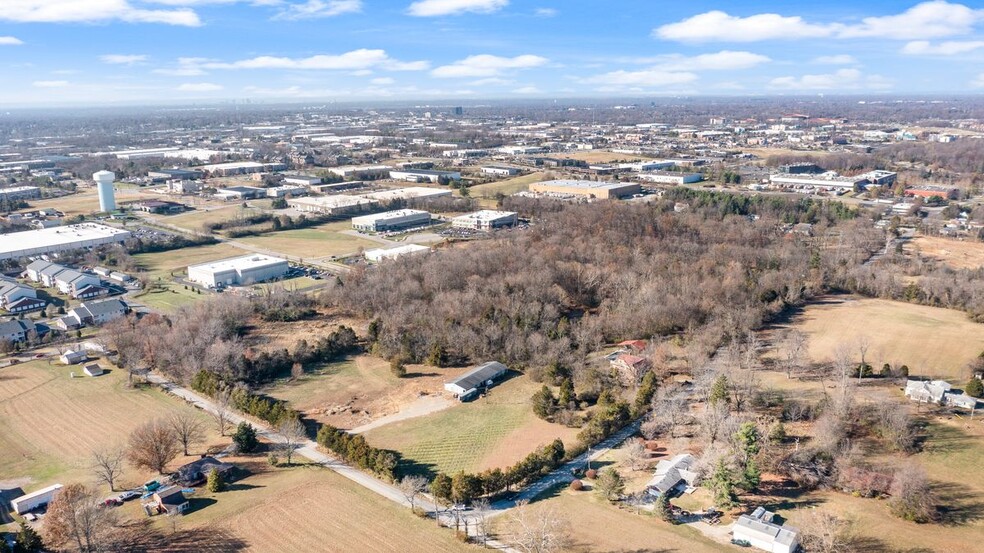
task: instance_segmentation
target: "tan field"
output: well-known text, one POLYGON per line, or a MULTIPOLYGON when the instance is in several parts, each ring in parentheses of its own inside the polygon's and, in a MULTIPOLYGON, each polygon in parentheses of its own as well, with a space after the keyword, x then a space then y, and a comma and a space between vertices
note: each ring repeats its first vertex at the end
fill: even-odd
MULTIPOLYGON (((200 416, 209 430, 209 442, 228 442, 211 433, 212 423, 199 411, 172 397, 153 389, 132 389, 127 387, 125 373, 100 359, 99 364, 108 371, 103 376, 70 378, 71 371, 81 376, 81 366, 67 367, 56 362, 50 365, 45 361, 34 361, 0 369, 0 458, 0 480, 25 478, 25 491, 56 482, 91 481, 89 458, 94 450, 125 444, 130 432, 145 422, 179 412, 187 412, 200 416)), ((144 482, 147 475, 128 467, 124 480, 131 485, 144 482)), ((188 461, 179 459, 177 465, 188 461)))
POLYGON ((860 337, 864 337, 871 342, 866 358, 877 370, 885 363, 909 365, 911 375, 963 380, 968 377, 966 365, 984 350, 984 326, 973 322, 962 312, 887 300, 834 296, 807 307, 803 313, 795 318, 793 326, 809 335, 811 357, 816 362, 827 362, 833 359, 837 348, 845 345, 860 358, 857 346, 860 337))
POLYGON ((283 231, 256 236, 238 238, 236 241, 298 259, 317 259, 354 254, 361 250, 383 247, 381 243, 357 236, 337 232, 344 223, 345 228, 352 228, 349 222, 340 223, 336 222, 316 227, 283 231))
POLYGON ((940 237, 918 236, 905 246, 905 251, 914 253, 940 261, 956 269, 966 269, 975 270, 984 266, 984 243, 975 241, 953 239, 940 237))
MULTIPOLYGON (((58 198, 28 201, 31 210, 46 208, 53 208, 62 211, 69 217, 80 214, 84 215, 99 212, 98 196, 95 187, 83 187, 77 193, 58 198)), ((160 195, 133 187, 123 185, 116 188, 115 196, 117 204, 125 202, 147 199, 160 199, 160 195)))
POLYGON ((375 553, 390 552, 457 552, 475 550, 455 540, 452 530, 438 528, 432 521, 418 518, 410 512, 330 471, 313 467, 295 467, 288 469, 267 470, 242 480, 242 489, 204 495, 205 500, 213 498, 216 502, 186 517, 183 522, 238 539, 246 551, 298 551, 346 552, 355 551, 375 553))
POLYGON ((491 197, 498 193, 509 195, 522 191, 528 191, 530 184, 544 180, 546 173, 542 172, 535 172, 529 174, 490 183, 473 186, 468 189, 471 196, 487 198, 491 197))
POLYGON ((570 154, 565 154, 557 156, 561 158, 582 160, 588 163, 607 163, 620 160, 625 160, 629 161, 634 160, 653 159, 649 156, 635 154, 617 153, 601 150, 589 150, 570 154))
POLYGON ((146 272, 150 278, 155 279, 159 277, 164 280, 170 280, 171 274, 188 274, 184 270, 188 266, 247 254, 250 252, 225 243, 207 245, 155 253, 137 254, 134 258, 140 267, 141 271, 146 272))
MULTIPOLYGON (((573 492, 565 489, 553 497, 532 503, 526 507, 530 509, 551 508, 568 523, 569 533, 574 545, 568 550, 581 553, 596 552, 619 553, 666 552, 706 553, 735 551, 734 546, 716 543, 694 530, 685 526, 676 526, 657 520, 651 516, 620 509, 601 500, 595 493, 589 491, 573 492)), ((510 516, 506 515, 496 521, 496 537, 507 539, 511 532, 510 516)))

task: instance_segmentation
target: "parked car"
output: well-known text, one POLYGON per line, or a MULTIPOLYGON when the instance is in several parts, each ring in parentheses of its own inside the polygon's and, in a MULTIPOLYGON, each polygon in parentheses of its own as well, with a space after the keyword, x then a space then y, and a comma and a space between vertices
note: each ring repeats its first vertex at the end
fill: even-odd
POLYGON ((142 492, 135 490, 127 490, 118 495, 117 497, 119 500, 124 502, 141 496, 142 492))
POLYGON ((143 489, 148 492, 152 492, 155 491, 161 487, 161 483, 156 480, 152 480, 147 482, 143 485, 143 489))

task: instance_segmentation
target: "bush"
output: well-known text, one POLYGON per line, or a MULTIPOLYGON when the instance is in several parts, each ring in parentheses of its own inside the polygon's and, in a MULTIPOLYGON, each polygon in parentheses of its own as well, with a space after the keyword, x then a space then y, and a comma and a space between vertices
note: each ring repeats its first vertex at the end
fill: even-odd
POLYGON ((583 490, 584 486, 583 482, 578 479, 574 479, 570 484, 570 489, 574 491, 579 491, 583 490))
POLYGON ((209 473, 207 479, 207 487, 208 491, 215 493, 223 491, 225 487, 225 483, 222 477, 219 473, 218 470, 213 468, 209 473))
POLYGON ((393 359, 390 364, 390 368, 392 373, 399 378, 402 378, 406 376, 407 372, 405 365, 402 359, 393 359))
POLYGON ((597 470, 594 469, 590 469, 586 471, 585 476, 588 479, 592 480, 596 478, 597 476, 597 470))
POLYGON ((279 458, 276 454, 272 453, 270 453, 267 458, 268 462, 270 465, 275 467, 279 465, 279 458))
POLYGON ((979 398, 984 397, 984 383, 979 379, 975 377, 970 380, 965 388, 965 392, 972 397, 979 398))

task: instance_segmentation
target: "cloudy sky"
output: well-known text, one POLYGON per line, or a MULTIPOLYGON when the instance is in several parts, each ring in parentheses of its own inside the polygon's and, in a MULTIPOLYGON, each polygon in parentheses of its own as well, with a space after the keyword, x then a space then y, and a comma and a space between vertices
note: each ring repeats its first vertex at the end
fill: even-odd
POLYGON ((685 95, 916 93, 984 93, 984 3, 936 0, 919 3, 902 0, 752 1, 579 0, 0 0, 0 106, 209 101, 226 100, 337 100, 341 101, 685 95))

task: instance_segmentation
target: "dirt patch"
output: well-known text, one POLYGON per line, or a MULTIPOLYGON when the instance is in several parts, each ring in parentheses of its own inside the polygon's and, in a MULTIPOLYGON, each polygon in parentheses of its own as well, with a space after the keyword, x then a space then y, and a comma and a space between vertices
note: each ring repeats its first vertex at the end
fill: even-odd
POLYGON ((923 256, 942 262, 956 269, 978 269, 984 266, 984 242, 960 240, 940 237, 918 236, 905 246, 906 252, 923 256))
POLYGON ((511 466, 524 458, 539 445, 545 445, 560 437, 566 446, 572 446, 576 441, 576 437, 579 429, 573 428, 568 428, 536 418, 532 420, 527 424, 511 432, 501 441, 497 447, 482 459, 479 465, 479 470, 507 467, 511 466))

